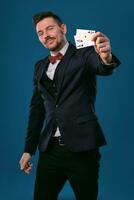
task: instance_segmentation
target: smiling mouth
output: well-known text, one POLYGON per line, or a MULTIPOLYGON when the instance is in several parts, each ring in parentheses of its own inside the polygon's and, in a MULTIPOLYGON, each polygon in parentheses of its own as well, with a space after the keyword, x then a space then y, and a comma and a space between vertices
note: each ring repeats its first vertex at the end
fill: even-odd
POLYGON ((55 39, 48 39, 46 42, 46 44, 52 44, 54 40, 55 39))

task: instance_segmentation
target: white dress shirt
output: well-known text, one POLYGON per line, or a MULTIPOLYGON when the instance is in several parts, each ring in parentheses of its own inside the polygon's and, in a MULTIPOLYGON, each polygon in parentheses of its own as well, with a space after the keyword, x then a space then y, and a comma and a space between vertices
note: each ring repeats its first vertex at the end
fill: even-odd
MULTIPOLYGON (((46 72, 47 76, 52 80, 53 80, 54 74, 57 67, 60 62, 60 60, 57 60, 54 64, 50 63, 49 64, 48 68, 46 72)), ((65 45, 59 52, 64 56, 64 55, 66 52, 68 48, 69 44, 68 41, 65 45)), ((60 136, 60 132, 58 126, 55 134, 54 137, 59 137, 60 136)), ((53 56, 55 55, 51 52, 49 53, 53 56)))

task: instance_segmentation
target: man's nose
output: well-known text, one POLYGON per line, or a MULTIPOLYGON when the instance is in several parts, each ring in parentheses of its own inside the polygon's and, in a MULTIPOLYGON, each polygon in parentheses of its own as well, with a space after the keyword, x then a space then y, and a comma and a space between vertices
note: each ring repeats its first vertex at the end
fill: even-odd
POLYGON ((47 32, 44 32, 43 37, 43 38, 45 41, 48 36, 47 32))

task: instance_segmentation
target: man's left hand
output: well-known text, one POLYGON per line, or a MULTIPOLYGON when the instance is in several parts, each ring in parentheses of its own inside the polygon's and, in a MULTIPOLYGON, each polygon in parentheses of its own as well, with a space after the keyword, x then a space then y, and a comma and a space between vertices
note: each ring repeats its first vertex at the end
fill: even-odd
POLYGON ((96 51, 99 55, 102 60, 105 64, 110 64, 112 60, 111 47, 109 38, 100 32, 97 32, 93 34, 92 39, 95 43, 95 47, 94 45, 96 51))

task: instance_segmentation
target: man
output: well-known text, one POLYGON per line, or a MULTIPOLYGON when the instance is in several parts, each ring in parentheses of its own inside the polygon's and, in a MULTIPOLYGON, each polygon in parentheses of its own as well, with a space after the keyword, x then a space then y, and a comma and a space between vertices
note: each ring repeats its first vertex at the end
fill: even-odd
POLYGON ((56 200, 60 191, 67 180, 69 180, 77 200, 96 200, 98 192, 98 181, 100 158, 99 147, 106 144, 106 142, 101 128, 98 122, 94 106, 96 95, 96 75, 110 75, 116 69, 120 62, 111 52, 110 40, 104 34, 97 32, 93 35, 92 39, 95 43, 95 47, 88 47, 80 49, 76 49, 74 45, 67 41, 66 35, 67 29, 66 25, 61 20, 58 16, 51 12, 44 12, 35 15, 33 19, 35 24, 37 34, 40 41, 45 47, 50 50, 51 55, 37 62, 35 66, 34 81, 34 88, 30 108, 28 127, 24 152, 20 161, 20 167, 25 173, 29 173, 32 169, 32 165, 30 162, 32 155, 36 153, 37 144, 39 148, 39 158, 35 183, 34 200, 56 200))

